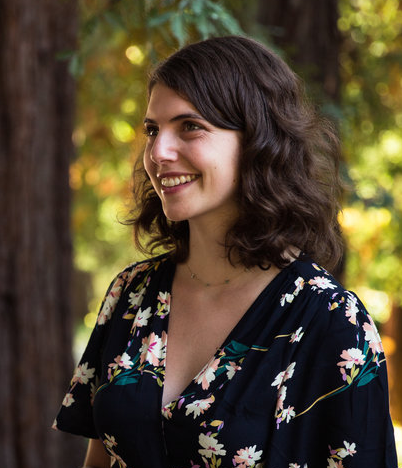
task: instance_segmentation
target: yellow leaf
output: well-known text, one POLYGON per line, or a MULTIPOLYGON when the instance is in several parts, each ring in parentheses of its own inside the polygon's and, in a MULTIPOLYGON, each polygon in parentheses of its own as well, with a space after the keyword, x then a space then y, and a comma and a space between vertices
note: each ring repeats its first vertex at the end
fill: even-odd
POLYGON ((214 427, 216 427, 222 424, 224 422, 221 420, 215 420, 211 422, 210 425, 214 427))

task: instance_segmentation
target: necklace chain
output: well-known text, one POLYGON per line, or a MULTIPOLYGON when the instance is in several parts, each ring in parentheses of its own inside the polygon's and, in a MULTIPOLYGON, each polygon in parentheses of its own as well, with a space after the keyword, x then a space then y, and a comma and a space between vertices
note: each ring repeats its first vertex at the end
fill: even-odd
POLYGON ((186 264, 190 274, 190 278, 198 281, 206 287, 210 287, 227 285, 228 284, 233 280, 240 276, 242 273, 251 271, 247 268, 245 268, 237 274, 237 275, 230 279, 226 279, 222 282, 221 283, 211 284, 213 283, 203 281, 195 272, 193 272, 188 264, 186 264))

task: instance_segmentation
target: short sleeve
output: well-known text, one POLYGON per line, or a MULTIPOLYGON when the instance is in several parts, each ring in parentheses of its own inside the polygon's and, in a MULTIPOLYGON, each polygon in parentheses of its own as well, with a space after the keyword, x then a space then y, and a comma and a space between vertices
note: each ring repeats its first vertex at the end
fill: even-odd
POLYGON ((397 468, 393 429, 389 413, 388 392, 386 363, 380 338, 375 323, 355 293, 343 291, 332 295, 320 294, 312 307, 317 307, 313 320, 301 339, 299 351, 292 356, 292 362, 286 370, 278 391, 277 426, 269 446, 276 448, 269 460, 274 467, 287 460, 290 465, 312 468, 397 468))
POLYGON ((61 407, 52 428, 91 438, 99 438, 94 425, 92 410, 94 397, 99 385, 101 373, 102 352, 109 332, 112 316, 126 283, 128 274, 126 269, 116 277, 111 283, 102 302, 97 318, 96 324, 93 330, 85 350, 75 370, 68 390, 63 400, 61 407))

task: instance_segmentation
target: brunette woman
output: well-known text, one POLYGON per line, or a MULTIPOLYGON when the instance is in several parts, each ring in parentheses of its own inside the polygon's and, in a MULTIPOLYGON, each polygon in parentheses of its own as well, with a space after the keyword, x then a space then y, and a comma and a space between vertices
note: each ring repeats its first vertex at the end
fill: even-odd
POLYGON ((141 168, 137 168, 134 190, 137 206, 132 219, 138 243, 151 252, 162 248, 166 253, 126 267, 111 283, 87 348, 77 368, 55 424, 57 428, 91 438, 85 466, 99 468, 114 466, 129 468, 227 468, 231 467, 300 468, 397 468, 392 425, 389 417, 386 368, 382 345, 373 320, 355 294, 344 289, 329 273, 342 255, 338 213, 338 141, 330 125, 316 114, 304 97, 300 81, 279 57, 254 40, 241 37, 222 37, 187 46, 159 65, 150 76, 148 108, 143 122, 147 141, 141 168))

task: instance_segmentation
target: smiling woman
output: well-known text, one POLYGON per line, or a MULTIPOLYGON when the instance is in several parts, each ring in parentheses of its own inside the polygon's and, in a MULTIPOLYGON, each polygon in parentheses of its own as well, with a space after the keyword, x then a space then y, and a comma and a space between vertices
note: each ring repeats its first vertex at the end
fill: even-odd
POLYGON ((113 280, 102 305, 95 328, 55 422, 55 427, 91 438, 85 465, 106 468, 113 461, 123 468, 247 468, 396 468, 394 436, 388 409, 387 378, 382 344, 373 321, 356 295, 344 289, 320 263, 333 268, 341 256, 338 210, 339 183, 337 170, 339 143, 330 125, 305 102, 300 81, 281 59, 257 42, 243 37, 222 37, 186 46, 158 66, 150 76, 148 106, 144 121, 147 146, 135 172, 133 223, 138 247, 147 251, 163 246, 167 253, 127 267, 113 280))

